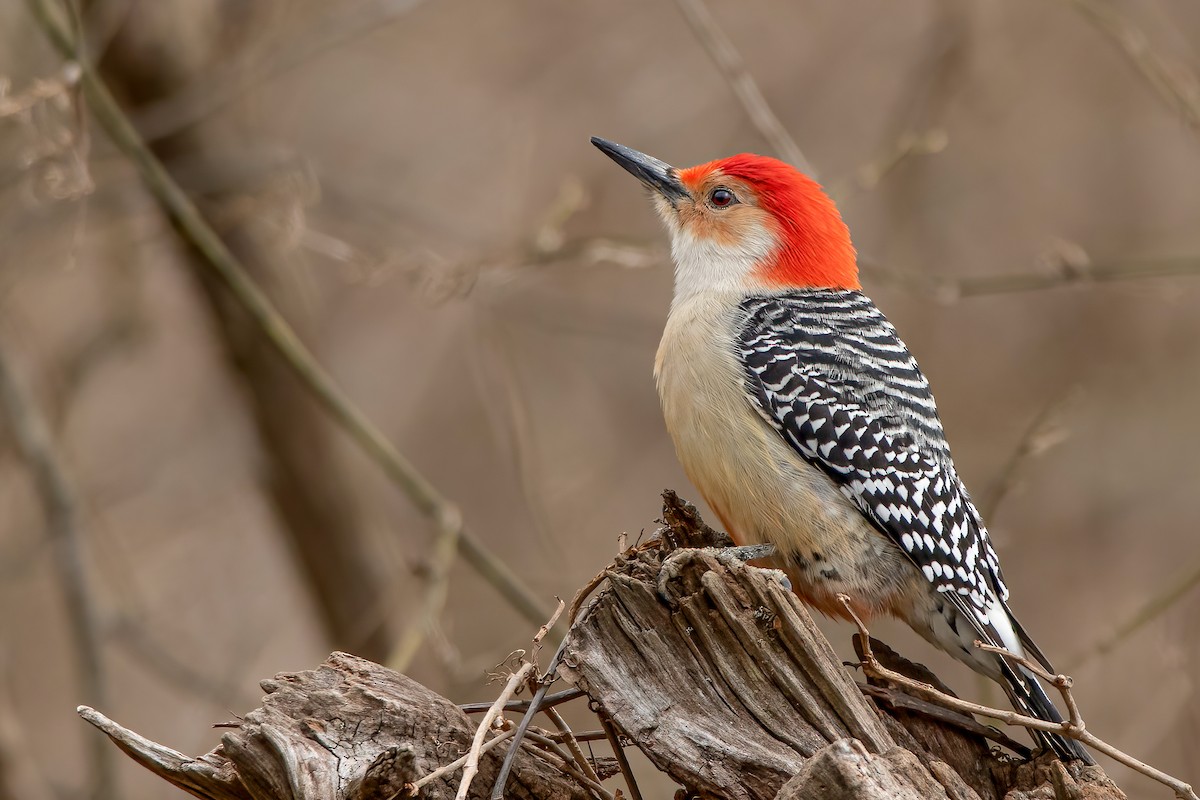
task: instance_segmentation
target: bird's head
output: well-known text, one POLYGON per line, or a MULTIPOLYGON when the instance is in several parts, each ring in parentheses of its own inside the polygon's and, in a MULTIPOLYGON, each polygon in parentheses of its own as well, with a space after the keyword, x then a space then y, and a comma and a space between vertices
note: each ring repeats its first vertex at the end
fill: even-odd
POLYGON ((592 143, 651 189, 655 206, 670 232, 676 272, 676 300, 707 290, 772 291, 800 288, 860 288, 855 251, 847 228, 832 200, 815 181, 784 162, 759 155, 741 154, 681 170, 617 143, 594 137, 592 143))

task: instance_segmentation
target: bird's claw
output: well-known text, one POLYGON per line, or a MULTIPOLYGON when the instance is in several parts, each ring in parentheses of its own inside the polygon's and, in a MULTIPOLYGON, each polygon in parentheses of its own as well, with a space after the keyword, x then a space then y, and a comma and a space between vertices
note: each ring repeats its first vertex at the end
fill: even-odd
POLYGON ((717 548, 717 555, 735 559, 743 562, 773 556, 776 551, 775 545, 768 543, 760 544, 717 548))

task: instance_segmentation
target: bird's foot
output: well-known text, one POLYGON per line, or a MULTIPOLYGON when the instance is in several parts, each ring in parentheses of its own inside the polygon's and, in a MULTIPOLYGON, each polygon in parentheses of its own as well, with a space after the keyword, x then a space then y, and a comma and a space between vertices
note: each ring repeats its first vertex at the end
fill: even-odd
MULTIPOLYGON (((755 545, 703 548, 702 552, 710 554, 719 562, 729 565, 737 564, 739 567, 747 561, 769 557, 775 554, 776 550, 774 544, 764 543, 755 545)), ((677 576, 680 565, 693 557, 697 550, 680 549, 673 552, 663 562, 659 577, 659 591, 661 596, 666 596, 665 584, 677 576)), ((791 584, 783 571, 767 568, 760 568, 767 572, 773 573, 787 591, 791 591, 791 584)))
POLYGON ((713 549, 718 558, 732 558, 742 562, 773 556, 776 551, 775 545, 768 543, 750 545, 715 548, 713 549))

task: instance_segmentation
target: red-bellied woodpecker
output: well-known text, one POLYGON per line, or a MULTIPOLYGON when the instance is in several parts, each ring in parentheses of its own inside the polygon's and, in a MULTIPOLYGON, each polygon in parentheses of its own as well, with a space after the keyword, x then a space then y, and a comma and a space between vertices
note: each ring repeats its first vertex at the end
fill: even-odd
MULTIPOLYGON (((976 640, 1050 664, 1008 608, 1009 594, 984 523, 956 472, 928 382, 892 325, 861 289, 851 236, 834 204, 817 183, 781 161, 747 153, 681 170, 616 143, 593 137, 592 143, 651 189, 653 201, 670 234, 675 271, 674 297, 655 363, 655 375, 667 427, 687 475, 737 543, 771 542, 798 595, 828 616, 847 617, 837 595, 845 594, 862 619, 886 614, 900 618, 931 643, 1000 684, 1020 711, 1056 723, 1063 718, 1029 672, 973 645, 976 640)), ((1053 734, 1038 738, 1062 757, 1095 763, 1078 743, 1053 734)))

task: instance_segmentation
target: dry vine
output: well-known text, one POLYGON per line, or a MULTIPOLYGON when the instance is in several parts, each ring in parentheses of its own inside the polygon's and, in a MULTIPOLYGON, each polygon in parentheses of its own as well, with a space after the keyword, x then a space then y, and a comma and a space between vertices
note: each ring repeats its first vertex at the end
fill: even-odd
POLYGON ((976 714, 1013 725, 1060 735, 1076 740, 1169 787, 1183 800, 1200 800, 1190 785, 1138 760, 1099 738, 1086 729, 1085 724, 1071 690, 1074 681, 1064 674, 1052 675, 1031 660, 1006 650, 976 641, 975 645, 981 649, 994 653, 1025 668, 1056 688, 1061 693, 1069 718, 1061 724, 1050 722, 1025 715, 1013 710, 994 708, 963 700, 940 691, 931 685, 908 677, 885 667, 876 659, 872 651, 870 634, 865 624, 854 610, 849 596, 839 594, 839 599, 858 627, 863 657, 862 668, 869 674, 915 692, 944 707, 969 714, 976 714))

